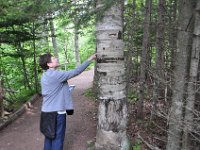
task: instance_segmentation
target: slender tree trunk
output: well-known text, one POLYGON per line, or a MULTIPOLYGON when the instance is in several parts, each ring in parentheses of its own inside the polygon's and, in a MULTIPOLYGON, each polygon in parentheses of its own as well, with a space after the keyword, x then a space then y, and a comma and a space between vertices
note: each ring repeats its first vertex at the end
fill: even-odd
POLYGON ((0 118, 4 116, 4 110, 3 97, 3 89, 1 79, 0 82, 0 118))
POLYGON ((200 44, 200 13, 199 15, 200 9, 200 0, 198 0, 195 13, 195 18, 194 35, 192 47, 192 51, 190 67, 189 80, 187 90, 188 95, 187 96, 186 100, 184 124, 183 141, 183 150, 187 150, 191 149, 190 138, 189 132, 190 134, 193 130, 194 121, 193 123, 194 116, 194 113, 195 97, 197 90, 197 82, 198 66, 199 62, 200 44))
MULTIPOLYGON (((65 58, 65 63, 64 67, 65 65, 65 70, 67 70, 67 63, 69 63, 68 60, 68 52, 67 47, 68 47, 67 43, 67 39, 65 35, 64 40, 64 49, 63 47, 65 58)), ((64 31, 65 33, 65 30, 64 31)))
POLYGON ((48 49, 46 50, 50 51, 49 46, 49 40, 48 39, 49 35, 48 30, 49 32, 48 27, 48 19, 44 18, 43 21, 42 36, 41 43, 40 41, 41 45, 40 46, 44 49, 48 49))
POLYGON ((35 87, 35 91, 38 92, 38 76, 37 71, 36 56, 36 52, 35 37, 35 24, 34 21, 32 25, 33 27, 32 33, 33 37, 33 43, 34 57, 34 73, 35 87))
POLYGON ((170 7, 169 14, 170 12, 169 19, 169 47, 171 51, 171 61, 170 61, 171 63, 170 70, 173 70, 174 69, 175 59, 174 51, 175 51, 177 47, 176 42, 177 44, 177 29, 176 31, 177 27, 177 0, 170 0, 170 1, 172 5, 168 7, 170 7))
POLYGON ((171 102, 172 90, 170 87, 171 87, 173 82, 172 81, 172 76, 174 68, 175 60, 175 51, 177 48, 177 14, 177 0, 170 0, 169 8, 169 15, 166 17, 169 18, 169 24, 167 28, 168 28, 168 32, 167 30, 168 35, 169 47, 167 52, 166 50, 166 57, 165 62, 167 69, 166 78, 167 76, 167 82, 170 83, 166 86, 165 93, 165 100, 170 100, 171 102))
POLYGON ((74 36, 74 42, 75 52, 76 62, 76 66, 79 66, 81 63, 80 57, 79 44, 79 30, 76 24, 78 23, 77 18, 75 21, 74 36))
POLYGON ((131 14, 132 12, 131 18, 129 15, 127 18, 128 22, 127 33, 128 38, 127 45, 128 51, 126 55, 126 61, 127 75, 128 83, 127 87, 128 89, 129 85, 131 78, 133 75, 133 62, 132 57, 134 57, 133 54, 135 49, 134 48, 134 40, 133 42, 135 27, 135 17, 136 11, 135 13, 136 4, 135 0, 133 0, 132 3, 129 3, 132 5, 131 14))
POLYGON ((157 89, 158 87, 157 95, 160 96, 163 94, 164 86, 163 87, 164 75, 164 71, 165 67, 164 60, 164 50, 165 26, 165 0, 159 0, 158 13, 158 24, 157 28, 156 43, 156 70, 158 79, 158 84, 157 89))
POLYGON ((50 21, 50 28, 51 32, 52 42, 54 50, 54 56, 58 58, 59 58, 58 55, 58 50, 56 38, 55 30, 54 25, 53 18, 50 18, 49 23, 50 21))
POLYGON ((164 67, 165 69, 164 60, 164 40, 165 32, 164 28, 165 22, 165 0, 159 0, 158 9, 158 22, 157 26, 156 43, 156 60, 154 76, 154 86, 153 102, 152 115, 152 119, 155 115, 157 110, 157 101, 160 97, 164 95, 164 67))
POLYGON ((180 150, 181 148, 181 137, 183 121, 183 102, 185 90, 186 79, 188 62, 188 58, 189 52, 191 49, 191 43, 193 28, 193 21, 192 17, 194 8, 193 7, 193 1, 189 0, 184 0, 180 1, 180 9, 178 33, 178 39, 176 55, 176 60, 174 74, 174 82, 172 101, 171 107, 169 113, 169 126, 168 133, 167 150, 180 150))
POLYGON ((151 7, 152 1, 150 0, 146 0, 145 10, 144 27, 143 41, 142 50, 141 58, 140 71, 140 82, 139 93, 139 97, 138 108, 137 117, 142 118, 143 118, 143 107, 145 91, 146 74, 147 72, 147 54, 149 42, 149 35, 150 23, 151 11, 151 7))
MULTIPOLYGON (((196 94, 196 103, 195 103, 196 109, 197 111, 200 111, 200 102, 198 101, 200 99, 200 85, 198 83, 197 88, 198 88, 197 94, 196 94)), ((200 61, 199 61, 199 65, 198 66, 197 82, 200 82, 200 61)), ((199 54, 200 55, 200 54, 199 54)), ((200 57, 200 56, 199 57, 200 57)))
MULTIPOLYGON (((79 66, 81 63, 80 57, 79 42, 79 19, 80 18, 76 17, 74 19, 74 49, 76 61, 76 66, 79 66)), ((78 17, 78 13, 79 13, 76 5, 75 8, 75 13, 78 17)), ((77 6, 79 2, 78 1, 78 0, 74 0, 74 2, 77 6)))
MULTIPOLYGON (((125 68, 123 48, 122 31, 123 27, 122 22, 122 12, 121 4, 116 3, 112 6, 106 11, 104 13, 102 20, 98 21, 96 26, 97 34, 96 32, 97 44, 97 51, 98 55, 97 64, 97 73, 99 77, 99 91, 98 98, 99 102, 98 117, 98 122, 96 139, 95 148, 97 150, 129 150, 129 145, 126 131, 127 125, 127 96, 126 85, 125 68)), ((102 6, 103 0, 97 0, 97 8, 100 8, 102 6)))
POLYGON ((24 77, 24 83, 25 87, 27 87, 30 91, 31 89, 31 87, 30 87, 27 73, 26 65, 24 56, 19 57, 21 58, 23 71, 24 77))
POLYGON ((2 68, 3 70, 2 65, 2 55, 0 55, 0 117, 3 117, 4 115, 4 111, 3 98, 3 94, 4 96, 3 91, 3 83, 2 85, 3 77, 3 72, 2 68))
POLYGON ((22 63, 22 67, 24 79, 24 84, 25 88, 29 88, 27 89, 31 90, 31 88, 29 84, 29 81, 26 67, 25 56, 23 54, 23 50, 21 44, 22 43, 18 43, 18 52, 21 54, 20 57, 22 63))

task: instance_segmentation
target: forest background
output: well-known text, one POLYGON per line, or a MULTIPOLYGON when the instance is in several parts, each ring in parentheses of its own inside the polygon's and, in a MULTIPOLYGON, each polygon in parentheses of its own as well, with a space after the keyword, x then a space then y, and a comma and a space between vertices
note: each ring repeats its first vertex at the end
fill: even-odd
MULTIPOLYGON (((188 0, 118 0, 114 1, 110 0, 75 0, 71 1, 63 0, 52 0, 48 1, 32 0, 27 1, 19 0, 0 0, 0 90, 1 94, 0 101, 0 114, 2 118, 5 112, 13 112, 34 94, 40 91, 39 81, 42 71, 38 65, 38 56, 46 52, 50 52, 59 58, 60 63, 62 64, 60 68, 66 70, 73 68, 85 60, 92 54, 96 52, 96 29, 102 18, 106 17, 105 12, 115 5, 120 3, 122 11, 122 18, 123 28, 122 37, 124 44, 123 50, 126 69, 126 76, 129 117, 128 135, 134 144, 133 148, 137 149, 141 149, 142 142, 149 149, 156 149, 180 150, 199 149, 200 136, 199 115, 200 110, 199 97, 199 56, 200 44, 199 40, 200 28, 200 0, 188 0), (97 5, 99 1, 104 4, 102 8, 98 9, 97 5)), ((101 62, 97 59, 97 65, 101 62)), ((96 83, 100 78, 96 78, 96 83)))

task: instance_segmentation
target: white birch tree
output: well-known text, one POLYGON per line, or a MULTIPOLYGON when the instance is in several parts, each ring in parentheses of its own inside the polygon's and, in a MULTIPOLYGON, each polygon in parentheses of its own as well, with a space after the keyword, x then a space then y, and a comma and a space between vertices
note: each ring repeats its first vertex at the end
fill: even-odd
MULTIPOLYGON (((126 131, 127 123, 127 115, 128 117, 127 108, 127 98, 126 83, 125 68, 123 47, 122 32, 123 27, 122 22, 122 8, 120 3, 116 2, 103 13, 103 18, 97 22, 96 28, 97 50, 97 73, 99 81, 98 84, 99 93, 98 96, 99 105, 98 114, 98 122, 96 139, 95 148, 97 150, 128 150, 129 148, 128 140, 126 131)), ((103 8, 103 0, 97 0, 97 9, 103 8)))

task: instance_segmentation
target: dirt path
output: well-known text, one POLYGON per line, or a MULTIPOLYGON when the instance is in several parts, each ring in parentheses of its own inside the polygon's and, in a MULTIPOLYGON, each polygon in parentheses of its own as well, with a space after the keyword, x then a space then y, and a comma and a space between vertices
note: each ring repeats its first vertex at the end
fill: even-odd
MULTIPOLYGON (((87 150, 88 143, 94 142, 96 131, 96 111, 95 102, 90 100, 82 94, 87 89, 92 86, 93 74, 93 70, 83 72, 81 75, 80 75, 75 78, 70 80, 68 83, 76 85, 76 87, 73 93, 74 102, 75 110, 75 114, 72 116, 67 116, 67 128, 65 141, 64 150, 87 150)), ((39 132, 39 118, 41 103, 41 99, 34 104, 34 108, 30 110, 25 113, 19 118, 0 132, 0 150, 43 150, 43 143, 44 139, 43 135, 39 132)))

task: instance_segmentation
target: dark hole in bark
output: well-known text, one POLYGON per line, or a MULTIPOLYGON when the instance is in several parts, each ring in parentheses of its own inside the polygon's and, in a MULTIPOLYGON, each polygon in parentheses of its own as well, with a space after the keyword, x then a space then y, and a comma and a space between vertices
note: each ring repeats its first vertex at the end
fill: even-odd
POLYGON ((118 61, 122 61, 125 59, 123 58, 97 58, 97 63, 109 63, 110 62, 115 63, 116 62, 117 64, 118 61))
POLYGON ((105 47, 103 47, 103 50, 105 50, 105 47))
POLYGON ((118 33, 118 38, 116 39, 122 39, 122 34, 120 30, 118 33))
POLYGON ((106 72, 100 72, 100 75, 101 73, 104 77, 105 76, 108 74, 106 72))
POLYGON ((119 131, 117 123, 113 122, 112 124, 111 122, 111 130, 114 132, 119 132, 119 131))

